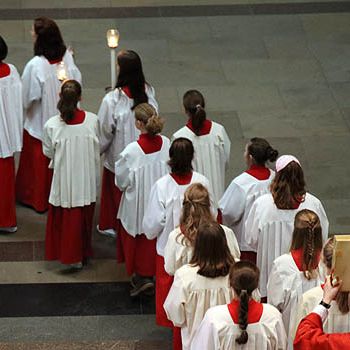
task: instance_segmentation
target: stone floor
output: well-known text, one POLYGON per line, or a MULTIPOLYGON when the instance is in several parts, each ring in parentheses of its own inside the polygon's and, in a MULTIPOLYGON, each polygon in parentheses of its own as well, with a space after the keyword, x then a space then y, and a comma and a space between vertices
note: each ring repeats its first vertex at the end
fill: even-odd
MULTIPOLYGON (((350 13, 315 13, 310 14, 209 16, 176 17, 171 14, 167 17, 109 18, 61 19, 57 21, 67 44, 73 46, 77 64, 82 71, 84 88, 83 107, 96 113, 109 81, 109 52, 106 46, 105 34, 107 29, 117 27, 121 34, 120 49, 129 48, 138 52, 142 58, 147 80, 155 87, 160 107, 160 113, 166 120, 165 133, 168 137, 183 124, 185 119, 181 103, 183 93, 190 88, 198 88, 206 97, 208 116, 224 125, 232 141, 231 161, 227 174, 227 183, 244 169, 243 156, 244 146, 248 139, 255 136, 266 137, 280 152, 294 154, 299 158, 305 171, 308 189, 323 201, 330 223, 330 233, 350 233, 350 164, 347 160, 347 153, 350 147, 350 13)), ((0 318, 0 349, 14 349, 12 342, 16 342, 16 349, 66 348, 63 343, 69 342, 70 349, 91 349, 80 342, 87 340, 92 348, 121 349, 164 349, 169 347, 170 333, 155 326, 153 316, 102 315, 98 316, 68 317, 0 318)), ((92 269, 74 277, 61 276, 58 272, 59 265, 43 263, 43 246, 45 227, 45 215, 39 215, 26 208, 18 207, 19 229, 16 234, 0 238, 0 284, 117 282, 127 281, 123 266, 114 265, 114 241, 99 237, 95 232, 94 244, 98 253, 92 269)), ((0 33, 7 41, 9 48, 8 62, 14 63, 20 71, 32 55, 32 44, 29 32, 32 22, 19 11, 17 19, 0 21, 0 33)), ((282 3, 287 1, 222 0, 217 2, 208 0, 192 1, 161 0, 71 1, 49 1, 46 7, 94 7, 192 5, 196 4, 209 5, 217 4, 234 5, 244 3, 282 3)), ((42 1, 0 1, 0 8, 19 10, 41 8, 42 1)))

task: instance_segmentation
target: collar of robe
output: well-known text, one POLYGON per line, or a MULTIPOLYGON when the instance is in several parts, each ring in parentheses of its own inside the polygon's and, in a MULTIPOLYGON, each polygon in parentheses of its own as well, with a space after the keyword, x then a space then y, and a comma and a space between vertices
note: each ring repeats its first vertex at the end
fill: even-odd
POLYGON ((258 180, 262 181, 263 180, 267 180, 270 176, 270 170, 264 166, 256 165, 251 165, 249 169, 245 172, 252 176, 258 180))
POLYGON ((179 175, 179 174, 170 173, 170 175, 175 181, 178 185, 186 185, 191 183, 193 173, 191 172, 187 172, 189 173, 179 175))
MULTIPOLYGON (((203 136, 209 134, 211 130, 212 124, 212 122, 210 120, 206 119, 203 123, 203 124, 200 130, 200 135, 198 136, 203 136)), ((192 119, 190 118, 187 123, 186 125, 193 133, 194 131, 193 125, 192 123, 192 119)))
POLYGON ((137 142, 145 154, 149 154, 157 152, 161 149, 163 141, 161 136, 159 135, 151 135, 147 133, 145 134, 140 134, 139 138, 137 142))
POLYGON ((2 78, 8 76, 10 73, 10 69, 9 65, 1 61, 0 62, 0 78, 2 78))
MULTIPOLYGON (((247 322, 248 324, 257 323, 260 321, 263 311, 263 305, 253 299, 250 299, 248 303, 248 309, 247 322)), ((240 301, 235 299, 234 300, 233 299, 229 305, 228 303, 228 309, 232 319, 235 324, 239 324, 239 319, 240 301)))

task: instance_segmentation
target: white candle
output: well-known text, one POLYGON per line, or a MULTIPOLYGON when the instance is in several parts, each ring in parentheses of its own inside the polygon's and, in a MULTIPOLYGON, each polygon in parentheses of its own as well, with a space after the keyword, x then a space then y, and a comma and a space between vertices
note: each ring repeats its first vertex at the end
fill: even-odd
POLYGON ((63 81, 67 79, 67 74, 65 65, 63 61, 57 65, 56 73, 58 80, 63 81))

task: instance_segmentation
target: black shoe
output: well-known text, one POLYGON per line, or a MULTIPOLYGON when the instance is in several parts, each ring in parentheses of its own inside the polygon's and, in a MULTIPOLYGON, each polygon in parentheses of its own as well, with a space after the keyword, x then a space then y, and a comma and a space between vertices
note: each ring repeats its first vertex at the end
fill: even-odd
POLYGON ((134 287, 131 289, 130 294, 131 297, 135 297, 142 293, 148 294, 153 292, 154 294, 154 290, 155 284, 154 286, 153 278, 137 276, 137 274, 134 279, 134 281, 132 278, 132 285, 134 282, 134 287))

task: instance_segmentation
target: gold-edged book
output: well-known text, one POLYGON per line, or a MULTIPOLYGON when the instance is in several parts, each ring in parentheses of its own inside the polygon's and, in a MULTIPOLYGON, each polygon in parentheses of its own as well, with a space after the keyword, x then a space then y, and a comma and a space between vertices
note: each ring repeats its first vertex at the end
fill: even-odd
POLYGON ((342 280, 342 284, 341 291, 350 291, 350 235, 335 235, 334 237, 335 243, 334 247, 332 263, 335 277, 339 280, 342 280))

